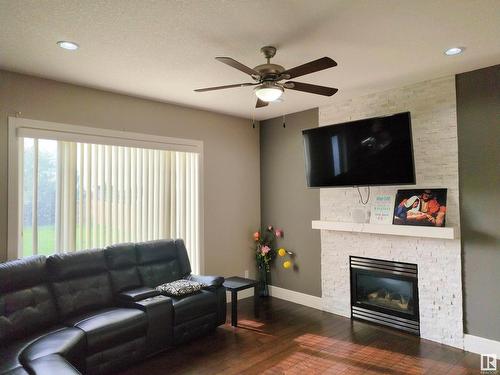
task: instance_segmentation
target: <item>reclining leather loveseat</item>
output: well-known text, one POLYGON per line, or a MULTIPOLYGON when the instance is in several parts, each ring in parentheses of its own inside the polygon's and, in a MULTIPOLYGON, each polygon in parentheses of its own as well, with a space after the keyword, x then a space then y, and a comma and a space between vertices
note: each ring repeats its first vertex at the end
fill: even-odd
POLYGON ((210 332, 226 321, 226 295, 222 277, 192 275, 186 249, 182 240, 160 240, 134 244, 130 243, 110 246, 106 248, 54 255, 49 257, 35 256, 0 264, 0 374, 18 375, 33 374, 100 374, 112 372, 133 362, 210 332), (169 297, 162 295, 154 289, 158 285, 179 279, 187 279, 202 282, 205 286, 201 291, 181 297, 169 297))

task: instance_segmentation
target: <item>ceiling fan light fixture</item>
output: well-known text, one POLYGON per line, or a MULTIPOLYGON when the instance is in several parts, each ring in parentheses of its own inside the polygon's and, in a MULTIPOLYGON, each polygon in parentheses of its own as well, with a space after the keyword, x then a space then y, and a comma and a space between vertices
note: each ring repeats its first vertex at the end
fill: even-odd
POLYGON ((268 102, 272 102, 280 98, 284 92, 283 88, 277 85, 275 85, 271 83, 264 83, 255 88, 255 93, 258 98, 263 101, 268 102))

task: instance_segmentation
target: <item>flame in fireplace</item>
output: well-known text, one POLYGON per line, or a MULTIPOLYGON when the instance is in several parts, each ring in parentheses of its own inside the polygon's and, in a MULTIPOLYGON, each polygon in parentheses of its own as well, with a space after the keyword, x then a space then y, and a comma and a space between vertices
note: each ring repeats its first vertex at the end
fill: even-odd
POLYGON ((399 293, 393 293, 383 288, 370 293, 367 295, 368 303, 385 307, 395 309, 406 311, 410 310, 409 309, 409 302, 410 298, 399 293))

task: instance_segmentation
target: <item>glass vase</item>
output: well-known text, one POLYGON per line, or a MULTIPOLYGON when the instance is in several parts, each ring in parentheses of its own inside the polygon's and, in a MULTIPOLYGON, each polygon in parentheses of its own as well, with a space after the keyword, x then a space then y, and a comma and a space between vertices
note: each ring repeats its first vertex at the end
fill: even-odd
POLYGON ((266 267, 261 267, 259 268, 260 282, 260 286, 259 295, 262 297, 267 297, 269 296, 268 279, 268 273, 265 268, 266 267))

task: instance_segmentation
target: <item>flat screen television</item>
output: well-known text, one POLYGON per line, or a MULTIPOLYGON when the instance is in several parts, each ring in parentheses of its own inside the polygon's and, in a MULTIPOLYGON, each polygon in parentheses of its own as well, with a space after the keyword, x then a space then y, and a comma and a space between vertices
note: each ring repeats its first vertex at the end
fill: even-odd
POLYGON ((328 187, 415 184, 415 178, 412 142, 410 111, 387 116, 372 118, 303 130, 306 177, 308 187, 328 187))

